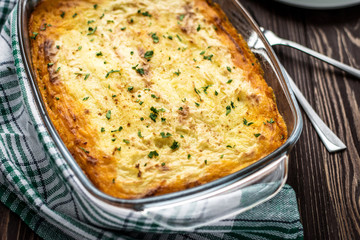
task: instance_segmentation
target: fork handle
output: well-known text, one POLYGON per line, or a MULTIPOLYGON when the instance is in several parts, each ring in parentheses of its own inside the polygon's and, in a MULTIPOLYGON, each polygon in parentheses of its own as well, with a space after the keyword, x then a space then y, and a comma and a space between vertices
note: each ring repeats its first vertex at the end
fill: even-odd
POLYGON ((360 70, 354 68, 350 66, 333 59, 317 52, 313 50, 303 46, 295 42, 294 42, 287 40, 282 39, 282 41, 278 43, 278 44, 294 48, 310 55, 328 63, 332 65, 349 73, 358 78, 360 78, 360 70))
POLYGON ((314 127, 320 138, 325 146, 329 152, 333 152, 340 151, 346 149, 346 145, 341 141, 321 119, 303 95, 292 79, 283 66, 281 66, 284 74, 289 81, 294 94, 299 102, 303 109, 306 113, 310 121, 314 127))

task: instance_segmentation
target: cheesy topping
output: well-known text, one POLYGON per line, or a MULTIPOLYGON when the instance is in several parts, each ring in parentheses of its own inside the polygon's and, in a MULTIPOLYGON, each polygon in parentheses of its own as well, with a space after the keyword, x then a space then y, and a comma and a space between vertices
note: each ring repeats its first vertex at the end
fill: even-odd
POLYGON ((70 1, 42 1, 32 15, 30 29, 34 67, 37 71, 37 78, 51 118, 64 142, 94 184, 106 193, 123 198, 137 198, 171 192, 202 184, 237 171, 265 156, 277 148, 286 140, 287 134, 285 124, 277 109, 272 92, 263 79, 259 65, 242 40, 218 8, 202 0, 153 0, 131 1, 127 0, 103 1, 86 0, 70 1))

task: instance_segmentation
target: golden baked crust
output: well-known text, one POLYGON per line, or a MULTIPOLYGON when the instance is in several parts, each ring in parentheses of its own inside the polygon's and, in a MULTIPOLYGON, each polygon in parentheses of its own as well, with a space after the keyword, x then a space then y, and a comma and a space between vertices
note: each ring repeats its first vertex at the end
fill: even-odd
POLYGON ((123 198, 138 198, 178 191, 208 182, 240 170, 272 152, 287 140, 287 128, 277 109, 272 89, 265 83, 260 66, 244 41, 227 19, 219 7, 204 0, 134 0, 80 0, 76 1, 46 0, 39 4, 32 14, 29 26, 33 66, 36 71, 36 77, 49 115, 63 141, 80 166, 95 185, 102 191, 113 196, 123 198))

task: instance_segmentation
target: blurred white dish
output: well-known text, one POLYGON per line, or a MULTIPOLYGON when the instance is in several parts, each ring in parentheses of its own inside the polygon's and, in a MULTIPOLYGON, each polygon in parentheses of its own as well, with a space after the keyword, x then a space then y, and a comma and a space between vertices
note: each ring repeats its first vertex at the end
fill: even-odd
POLYGON ((360 4, 360 0, 275 0, 289 5, 306 8, 313 9, 332 9, 348 7, 353 5, 360 4))

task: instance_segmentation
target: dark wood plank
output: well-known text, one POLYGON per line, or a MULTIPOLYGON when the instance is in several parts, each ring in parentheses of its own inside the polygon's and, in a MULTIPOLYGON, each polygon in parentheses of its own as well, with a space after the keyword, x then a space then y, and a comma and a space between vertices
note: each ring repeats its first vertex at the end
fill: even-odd
POLYGON ((23 222, 22 221, 19 216, 9 210, 4 204, 0 203, 0 240, 16 240, 14 239, 22 240, 40 240, 42 239, 38 236, 23 222))
MULTIPOLYGON (((293 186, 297 194, 306 239, 360 239, 359 193, 360 135, 360 94, 360 81, 328 65, 295 50, 283 47, 278 45, 275 49, 280 59, 293 77, 308 100, 321 117, 328 125, 347 145, 348 149, 341 153, 329 154, 321 143, 306 116, 304 116, 304 131, 292 154, 288 183, 293 186)), ((358 14, 360 7, 354 7, 346 9, 333 11, 320 11, 302 10, 281 5, 272 1, 256 1, 244 0, 243 2, 251 11, 261 25, 276 32, 281 37, 295 41, 322 53, 358 68, 360 68, 360 56, 359 52, 360 42, 360 21, 358 14)))

